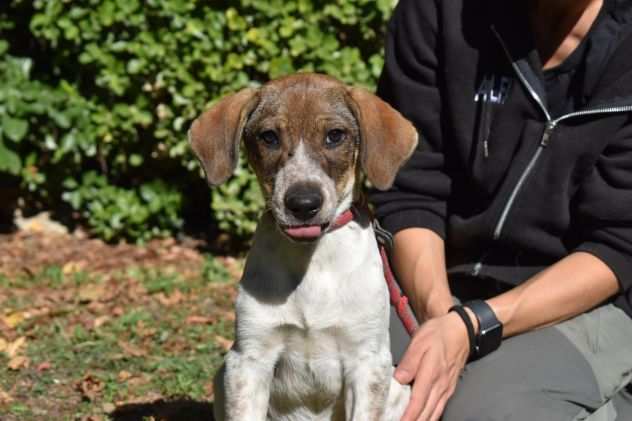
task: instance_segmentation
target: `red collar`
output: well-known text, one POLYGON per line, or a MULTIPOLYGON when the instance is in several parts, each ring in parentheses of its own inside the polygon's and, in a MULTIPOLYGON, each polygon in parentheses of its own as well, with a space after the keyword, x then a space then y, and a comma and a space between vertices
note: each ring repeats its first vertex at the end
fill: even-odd
POLYGON ((357 212, 357 209, 353 204, 352 207, 348 209, 339 215, 331 224, 329 228, 330 231, 337 229, 347 224, 352 221, 355 217, 355 213, 357 212))

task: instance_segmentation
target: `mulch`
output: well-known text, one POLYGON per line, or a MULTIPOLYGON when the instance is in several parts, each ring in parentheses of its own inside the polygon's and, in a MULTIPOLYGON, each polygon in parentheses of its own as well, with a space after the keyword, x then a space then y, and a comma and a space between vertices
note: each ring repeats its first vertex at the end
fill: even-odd
POLYGON ((97 239, 91 239, 79 234, 66 234, 31 231, 21 231, 14 233, 0 235, 0 274, 9 277, 24 275, 33 276, 46 267, 59 266, 76 271, 80 270, 95 273, 103 273, 130 267, 152 267, 169 265, 173 268, 199 266, 203 259, 200 249, 204 243, 191 239, 184 242, 178 242, 172 238, 153 240, 143 245, 123 243, 112 245, 97 239))

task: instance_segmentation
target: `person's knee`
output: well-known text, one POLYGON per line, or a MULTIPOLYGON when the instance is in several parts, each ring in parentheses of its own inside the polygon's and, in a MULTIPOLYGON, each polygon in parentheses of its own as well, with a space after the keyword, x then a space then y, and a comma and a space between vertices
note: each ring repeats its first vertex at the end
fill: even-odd
MULTIPOLYGON (((499 390, 492 390, 481 388, 464 389, 463 387, 459 387, 446 406, 442 419, 444 421, 477 421, 506 420, 506 414, 514 415, 511 406, 517 403, 517 397, 514 393, 509 396, 499 390), (510 397, 513 404, 509 404, 510 397)), ((519 399, 525 399, 522 395, 519 399)))
POLYGON ((572 420, 587 408, 598 408, 601 404, 601 395, 592 368, 575 346, 558 329, 550 328, 536 331, 514 337, 504 342, 501 348, 484 358, 469 364, 460 380, 455 393, 448 403, 443 420, 450 421, 501 420, 505 421, 560 420, 567 421, 572 420))

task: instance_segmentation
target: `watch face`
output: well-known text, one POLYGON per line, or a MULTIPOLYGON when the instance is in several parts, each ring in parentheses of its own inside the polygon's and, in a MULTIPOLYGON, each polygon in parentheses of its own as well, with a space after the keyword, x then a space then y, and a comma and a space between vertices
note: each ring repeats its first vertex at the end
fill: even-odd
POLYGON ((497 323, 492 326, 486 328, 480 331, 480 354, 485 355, 495 350, 499 347, 502 340, 503 328, 502 324, 497 323))
POLYGON ((500 324, 496 324, 496 325, 486 328, 484 332, 482 334, 490 339, 502 339, 502 325, 500 324))
POLYGON ((476 341, 478 349, 477 352, 478 357, 484 356, 495 350, 499 347, 502 340, 503 326, 499 321, 490 306, 482 300, 473 300, 465 304, 465 306, 469 307, 476 316, 479 322, 480 327, 480 331, 476 341))

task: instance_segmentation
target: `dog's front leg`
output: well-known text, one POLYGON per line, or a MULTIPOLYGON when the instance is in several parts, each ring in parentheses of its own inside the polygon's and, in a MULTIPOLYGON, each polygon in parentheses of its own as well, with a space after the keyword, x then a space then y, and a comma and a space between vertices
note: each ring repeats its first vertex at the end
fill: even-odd
POLYGON ((351 421, 382 421, 387 401, 392 371, 392 361, 389 352, 384 353, 363 355, 345 367, 347 384, 345 390, 345 404, 346 420, 351 421))
POLYGON ((252 355, 233 349, 227 353, 225 360, 224 386, 225 392, 224 410, 227 421, 262 421, 266 419, 269 405, 270 389, 274 368, 274 362, 264 358, 256 358, 252 355))

